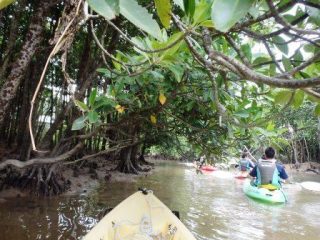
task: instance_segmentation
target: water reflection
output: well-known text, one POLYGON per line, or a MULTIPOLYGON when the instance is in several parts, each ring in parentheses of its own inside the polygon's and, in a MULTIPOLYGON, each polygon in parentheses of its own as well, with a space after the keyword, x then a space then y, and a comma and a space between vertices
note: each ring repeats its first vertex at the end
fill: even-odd
MULTIPOLYGON (((278 205, 269 205, 260 203, 246 197, 242 191, 243 180, 235 179, 232 172, 219 171, 203 174, 196 174, 195 170, 189 167, 175 163, 162 163, 157 168, 154 175, 140 178, 136 181, 131 183, 120 182, 106 184, 95 190, 78 196, 58 197, 42 200, 34 198, 25 198, 15 199, 1 204, 0 215, 1 240, 17 239, 21 240, 28 239, 81 239, 97 222, 106 208, 113 207, 141 187, 151 188, 155 193, 170 209, 179 211, 181 219, 188 228, 192 231, 196 238, 201 240, 216 239, 227 240, 250 239, 260 240, 269 239, 299 239, 318 240, 320 233, 320 194, 302 189, 299 185, 295 184, 284 186, 289 199, 288 204, 278 205)), ((320 181, 316 176, 312 177, 308 176, 306 180, 310 181, 320 181)), ((305 180, 303 176, 294 176, 296 180, 305 180)))

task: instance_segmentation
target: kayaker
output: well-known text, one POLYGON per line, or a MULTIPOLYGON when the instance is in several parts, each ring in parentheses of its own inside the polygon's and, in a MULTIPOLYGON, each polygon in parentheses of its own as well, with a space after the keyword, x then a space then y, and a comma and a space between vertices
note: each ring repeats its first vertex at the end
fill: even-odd
POLYGON ((202 174, 201 170, 200 169, 200 163, 199 159, 197 159, 193 162, 194 166, 195 170, 196 168, 196 172, 197 174, 201 173, 202 174))
POLYGON ((260 159, 254 168, 250 171, 250 176, 255 177, 254 184, 257 186, 266 188, 271 190, 280 188, 281 186, 281 178, 284 182, 284 180, 288 179, 288 176, 283 165, 277 162, 275 158, 275 151, 272 147, 268 147, 265 151, 265 158, 267 159, 260 159))
POLYGON ((237 163, 237 168, 241 171, 235 176, 238 178, 244 178, 248 177, 249 172, 254 166, 254 165, 248 157, 248 153, 245 151, 244 151, 241 156, 241 158, 238 164, 237 163))
POLYGON ((248 157, 248 156, 247 152, 243 152, 241 158, 239 162, 239 170, 242 172, 246 172, 252 168, 254 167, 253 163, 252 163, 248 157))
POLYGON ((206 160, 204 155, 200 157, 200 168, 205 164, 205 160, 206 160))

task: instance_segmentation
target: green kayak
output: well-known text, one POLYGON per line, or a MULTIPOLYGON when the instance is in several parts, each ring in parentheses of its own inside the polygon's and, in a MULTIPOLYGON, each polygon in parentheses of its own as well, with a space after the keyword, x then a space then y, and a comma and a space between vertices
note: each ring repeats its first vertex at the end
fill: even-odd
POLYGON ((255 199, 260 200, 264 202, 275 203, 285 203, 287 200, 287 198, 285 194, 282 189, 276 190, 270 190, 263 188, 259 188, 255 186, 251 185, 250 180, 248 180, 244 182, 243 189, 244 193, 248 196, 255 199))

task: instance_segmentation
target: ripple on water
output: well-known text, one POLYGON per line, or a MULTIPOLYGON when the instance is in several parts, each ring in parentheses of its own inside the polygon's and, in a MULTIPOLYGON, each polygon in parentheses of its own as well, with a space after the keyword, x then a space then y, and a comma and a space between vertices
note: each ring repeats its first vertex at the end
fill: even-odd
MULTIPOLYGON (((302 215, 306 221, 310 223, 310 225, 312 225, 318 228, 319 230, 319 237, 320 235, 320 202, 313 202, 312 204, 308 203, 306 203, 301 207, 301 211, 305 214, 302 215)), ((320 198, 319 199, 320 201, 320 198)))

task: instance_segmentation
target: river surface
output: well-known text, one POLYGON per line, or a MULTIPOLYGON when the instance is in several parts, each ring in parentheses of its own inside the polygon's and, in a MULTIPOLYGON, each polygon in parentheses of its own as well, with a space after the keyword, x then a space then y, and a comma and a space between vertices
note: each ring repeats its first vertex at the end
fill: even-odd
MULTIPOLYGON (((35 198, 25 197, 14 199, 0 204, 0 240, 49 239, 81 239, 98 221, 102 216, 103 211, 107 208, 113 207, 133 193, 140 187, 145 187, 153 190, 155 195, 171 209, 179 211, 181 220, 194 235, 199 240, 215 239, 220 240, 228 239, 233 240, 251 239, 258 240, 294 240, 298 239, 311 240, 320 240, 320 192, 314 192, 304 189, 298 184, 288 184, 283 187, 288 196, 289 202, 281 205, 271 205, 260 203, 246 197, 242 191, 243 180, 234 179, 234 172, 218 171, 206 174, 197 174, 193 168, 184 164, 169 162, 161 162, 157 164, 153 175, 140 177, 134 182, 118 182, 104 183, 97 188, 82 194, 74 196, 62 196, 50 198, 43 200, 35 198)), ((315 181, 320 182, 320 177, 315 175, 295 175, 290 178, 297 182, 306 181, 315 181)))

